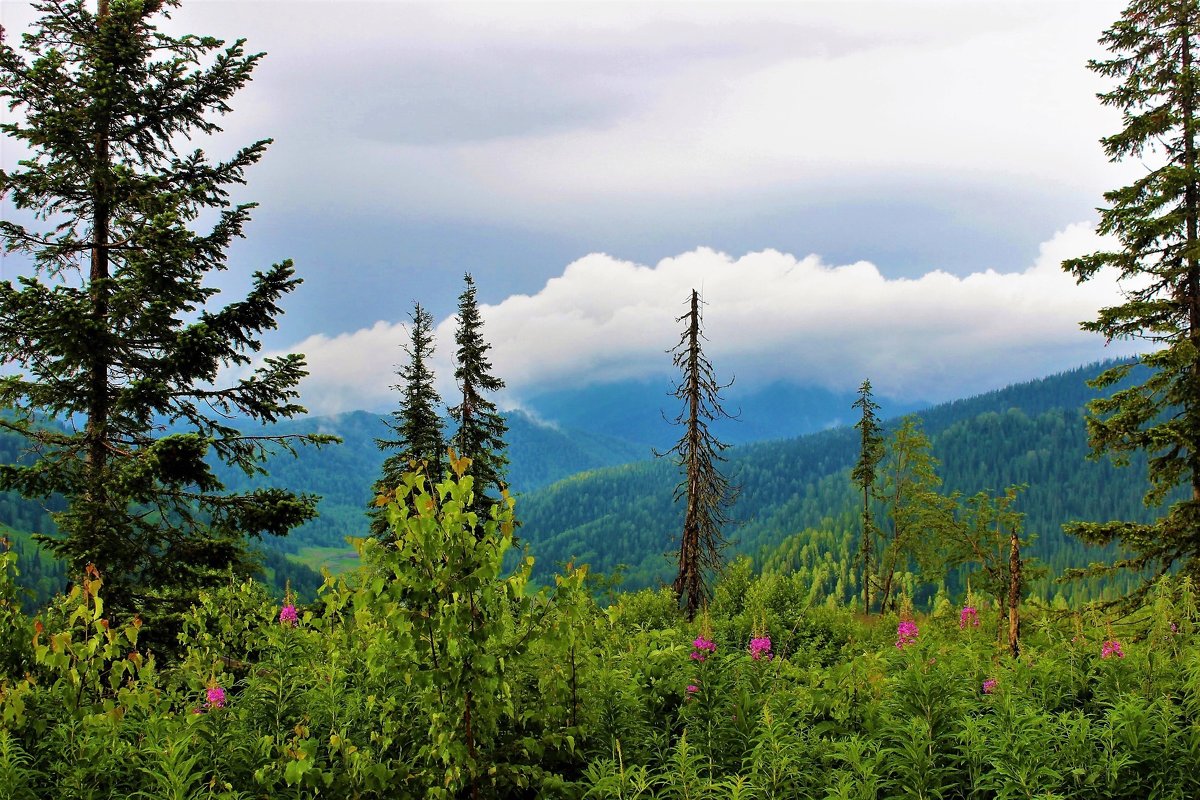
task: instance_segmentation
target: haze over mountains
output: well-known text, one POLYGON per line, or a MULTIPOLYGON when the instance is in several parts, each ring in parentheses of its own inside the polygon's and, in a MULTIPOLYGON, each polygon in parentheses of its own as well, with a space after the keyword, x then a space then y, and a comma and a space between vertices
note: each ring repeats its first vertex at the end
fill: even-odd
MULTIPOLYGON (((655 380, 644 379, 620 381, 600 386, 544 392, 534 396, 524 405, 540 419, 549 420, 564 428, 595 433, 662 449, 668 448, 679 438, 680 432, 672 423, 681 409, 681 403, 670 394, 673 387, 669 379, 655 380)), ((833 392, 824 388, 780 381, 747 392, 736 381, 720 393, 725 410, 733 419, 716 419, 710 428, 720 440, 730 445, 793 437, 853 423, 854 392, 833 392)), ((916 411, 929 405, 922 402, 903 402, 884 397, 879 400, 890 416, 916 411)))
MULTIPOLYGON (((652 448, 668 449, 680 432, 664 418, 675 416, 678 403, 661 382, 629 381, 604 386, 544 393, 528 403, 530 412, 508 414, 509 483, 517 496, 521 539, 537 559, 536 577, 546 581, 562 561, 585 561, 602 573, 624 565, 626 587, 650 586, 669 578, 672 565, 667 557, 683 513, 671 496, 680 477, 669 459, 652 459, 652 448)), ((919 411, 948 489, 969 494, 1025 482, 1029 487, 1019 507, 1028 514, 1027 528, 1041 537, 1033 550, 1056 570, 1085 564, 1101 554, 1061 534, 1061 524, 1074 519, 1142 518, 1143 467, 1117 470, 1106 462, 1089 461, 1081 408, 1096 394, 1084 382, 1102 368, 1095 365, 919 411)), ((779 383, 754 392, 728 391, 728 410, 741 416, 716 426, 719 437, 732 444, 725 469, 742 490, 732 516, 741 523, 728 531, 734 549, 785 569, 825 569, 815 580, 844 583, 847 593, 853 580, 849 567, 858 533, 856 501, 846 472, 858 454, 851 395, 779 383)), ((320 517, 281 539, 269 537, 261 542, 268 552, 300 559, 312 567, 349 548, 345 539, 365 535, 365 510, 385 456, 374 443, 388 434, 383 415, 358 411, 282 422, 276 431, 336 433, 345 443, 273 458, 268 464, 269 478, 260 482, 321 495, 320 517)), ((1 497, 13 523, 46 517, 21 513, 22 501, 1 497)), ((879 397, 883 417, 893 419, 915 408, 879 397)), ((226 469, 222 476, 233 490, 253 481, 226 469)))
MULTIPOLYGON (((683 512, 671 498, 679 473, 667 459, 652 460, 649 448, 668 446, 679 433, 662 418, 673 402, 660 386, 631 382, 595 391, 563 391, 537 398, 537 414, 560 423, 553 425, 518 412, 509 416, 510 481, 517 494, 521 537, 538 560, 536 575, 546 581, 561 561, 585 561, 604 573, 624 564, 627 587, 650 586, 670 576, 669 551, 683 512)), ((1093 365, 920 411, 949 492, 1001 491, 1010 484, 1029 484, 1018 508, 1028 514, 1027 529, 1040 535, 1034 551, 1057 572, 1101 556, 1061 533, 1061 524, 1076 519, 1141 518, 1144 472, 1138 464, 1120 471, 1106 462, 1089 461, 1082 408, 1096 393, 1084 383, 1103 367, 1093 365)), ((779 548, 805 549, 793 539, 827 540, 824 554, 814 545, 790 564, 830 558, 846 573, 858 530, 856 503, 847 474, 858 448, 849 396, 779 385, 741 398, 742 422, 725 422, 720 431, 738 445, 728 451, 727 473, 743 488, 733 516, 742 523, 729 531, 736 552, 751 553, 762 562, 787 563, 779 548), (756 431, 776 438, 750 442, 756 431)), ((379 416, 360 412, 292 423, 303 429, 319 428, 345 437, 343 446, 271 465, 273 478, 290 488, 323 493, 322 517, 273 545, 296 553, 306 546, 338 547, 344 536, 363 535, 362 512, 383 456, 372 443, 384 431, 379 416)), ((892 419, 912 409, 881 400, 883 417, 892 419)))

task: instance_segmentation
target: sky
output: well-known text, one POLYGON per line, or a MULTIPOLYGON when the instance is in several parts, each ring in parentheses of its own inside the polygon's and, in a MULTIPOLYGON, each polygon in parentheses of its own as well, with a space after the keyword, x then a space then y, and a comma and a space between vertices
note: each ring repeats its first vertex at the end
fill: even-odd
MULTIPOLYGON (((771 3, 439 3, 186 0, 163 29, 247 40, 248 50, 268 53, 206 150, 217 157, 260 137, 275 140, 233 199, 260 203, 219 284, 230 301, 247 288, 252 270, 292 257, 303 280, 266 343, 269 352, 305 352, 311 367, 302 398, 314 413, 390 408, 411 304, 419 300, 438 320, 436 365, 444 397, 451 397, 452 316, 465 271, 475 277, 496 373, 509 384, 501 403, 512 407, 543 390, 612 379, 668 375, 683 305, 692 287, 704 294, 708 354, 719 372, 751 386, 782 379, 844 391, 869 377, 882 395, 929 402, 960 397, 1131 351, 1079 330, 1079 323, 1122 297, 1110 274, 1078 287, 1058 263, 1105 246, 1094 232, 1103 192, 1126 183, 1143 165, 1109 163, 1097 140, 1120 129, 1120 114, 1095 99, 1108 85, 1084 66, 1105 53, 1096 41, 1125 5, 1107 0, 911 0, 771 3)), ((27 3, 3 0, 0 17, 11 41, 35 17, 27 3)), ((10 259, 0 263, 0 279, 11 279, 22 268, 10 259)), ((5 142, 0 160, 9 169, 19 154, 5 142)))

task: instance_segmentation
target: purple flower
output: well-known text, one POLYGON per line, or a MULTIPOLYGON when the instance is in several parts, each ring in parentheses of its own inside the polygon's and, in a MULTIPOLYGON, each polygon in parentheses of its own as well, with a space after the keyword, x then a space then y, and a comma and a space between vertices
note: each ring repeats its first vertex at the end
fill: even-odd
POLYGON ((690 657, 694 660, 702 662, 706 659, 708 653, 715 653, 717 648, 714 642, 702 636, 695 638, 693 644, 694 648, 690 657))
POLYGON ((902 649, 906 646, 915 643, 919 633, 919 629, 915 622, 909 620, 905 620, 900 622, 897 628, 897 640, 895 645, 898 649, 902 649))
POLYGON ((982 682, 982 692, 985 694, 989 694, 993 693, 998 683, 997 679, 993 678, 988 678, 982 682))
POLYGON ((1119 641, 1114 639, 1105 641, 1102 646, 1101 654, 1101 658, 1106 659, 1111 657, 1124 658, 1125 656, 1119 641))
POLYGON ((281 623, 290 626, 294 626, 298 620, 298 615, 295 605, 289 604, 282 608, 279 615, 279 619, 281 623))
POLYGON ((966 606, 961 610, 959 624, 960 630, 969 627, 979 627, 980 623, 979 617, 977 609, 971 606, 966 606))
POLYGON ((768 660, 772 658, 771 648, 772 644, 768 636, 752 638, 749 645, 749 651, 753 660, 759 660, 765 657, 768 660))
POLYGON ((695 693, 699 690, 698 686, 694 684, 689 684, 686 688, 687 694, 691 695, 695 693))
POLYGON ((206 696, 206 704, 209 709, 225 707, 227 700, 225 690, 219 686, 213 686, 207 689, 206 696))

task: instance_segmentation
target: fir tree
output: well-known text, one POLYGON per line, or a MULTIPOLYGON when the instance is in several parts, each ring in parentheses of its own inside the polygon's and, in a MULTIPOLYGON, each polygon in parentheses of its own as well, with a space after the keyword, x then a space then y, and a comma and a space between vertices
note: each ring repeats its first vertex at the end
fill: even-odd
POLYGON ((470 274, 465 274, 465 289, 459 297, 457 329, 455 334, 456 350, 455 378, 460 391, 461 402, 448 412, 458 426, 452 438, 452 445, 458 456, 471 459, 470 473, 474 480, 474 510, 486 517, 499 499, 487 492, 502 493, 505 488, 505 470, 508 460, 505 454, 507 425, 494 403, 485 396, 504 388, 504 382, 491 374, 492 366, 487 356, 490 346, 482 337, 483 321, 478 309, 475 284, 470 274))
MULTIPOLYGON (((446 449, 443 435, 442 422, 438 409, 442 401, 436 390, 430 364, 433 354, 433 318, 419 303, 415 303, 410 318, 412 322, 410 343, 403 347, 409 362, 397 371, 402 383, 392 387, 401 393, 401 407, 392 413, 393 421, 388 424, 396 438, 375 440, 380 450, 394 450, 383 462, 381 476, 374 486, 376 495, 392 494, 402 483, 403 474, 414 469, 421 469, 432 484, 441 480, 446 449)), ((371 531, 373 536, 386 536, 391 529, 382 508, 375 504, 371 512, 371 531)))
POLYGON ((1118 84, 1099 98, 1124 113, 1124 129, 1100 141, 1113 162, 1132 157, 1147 165, 1147 171, 1132 184, 1106 193, 1098 232, 1115 236, 1121 247, 1064 262, 1064 268, 1083 282, 1105 267, 1115 269, 1124 281, 1126 303, 1100 310, 1097 319, 1082 323, 1083 329, 1101 333, 1108 339, 1141 339, 1156 348, 1136 359, 1150 374, 1137 386, 1122 385, 1131 374, 1132 363, 1108 370, 1089 385, 1116 392, 1090 402, 1087 427, 1094 458, 1106 453, 1123 466, 1135 452, 1148 456, 1147 506, 1162 506, 1182 488, 1182 493, 1153 524, 1120 521, 1069 524, 1067 530, 1093 544, 1117 542, 1130 555, 1100 569, 1100 573, 1129 568, 1149 577, 1127 600, 1139 599, 1157 577, 1178 566, 1195 580, 1200 578, 1200 168, 1197 163, 1200 146, 1200 74, 1195 63, 1200 46, 1200 4, 1193 0, 1134 0, 1101 39, 1113 58, 1088 63, 1090 69, 1118 84))
POLYGON ((851 474, 852 482, 862 491, 861 536, 859 557, 863 567, 863 591, 865 612, 869 615, 871 608, 871 596, 873 544, 877 531, 871 512, 871 502, 874 497, 878 466, 884 455, 882 427, 877 416, 878 406, 873 400, 870 379, 863 382, 859 390, 859 397, 851 406, 861 410, 861 417, 854 427, 860 431, 860 454, 851 474))
POLYGON ((683 401, 684 407, 674 422, 685 427, 679 442, 664 453, 655 452, 659 458, 673 453, 684 476, 674 492, 674 500, 685 500, 686 508, 678 555, 678 573, 672 585, 676 596, 683 603, 687 618, 691 621, 709 596, 706 572, 719 572, 722 566, 722 552, 727 543, 722 529, 729 521, 728 511, 737 493, 716 465, 726 459, 721 454, 728 446, 717 439, 709 430, 708 423, 720 417, 730 418, 720 403, 719 391, 732 384, 720 384, 701 347, 701 304, 695 289, 690 296, 689 310, 675 321, 686 323, 680 342, 672 349, 674 365, 682 371, 682 381, 675 386, 674 396, 683 401))
POLYGON ((32 461, 0 467, 0 488, 35 498, 65 495, 67 508, 54 516, 60 535, 42 542, 67 562, 76 578, 91 564, 102 573, 108 609, 160 621, 192 600, 198 588, 254 568, 246 537, 282 534, 315 515, 315 498, 269 488, 229 495, 209 467, 212 459, 258 474, 265 456, 280 446, 331 441, 333 437, 241 435, 232 420, 269 423, 301 413, 295 386, 306 373, 299 354, 270 358, 252 372, 246 372, 262 332, 275 327, 279 299, 299 284, 289 260, 257 274, 246 298, 220 308, 213 302, 218 290, 204 284, 209 271, 226 269, 226 249, 242 232, 253 204, 230 205, 228 191, 263 154, 270 140, 255 142, 223 162, 176 149, 190 136, 220 131, 212 117, 230 111, 227 101, 247 80, 263 54, 246 55, 241 39, 230 46, 210 37, 171 37, 157 31, 154 22, 177 2, 100 0, 95 14, 78 1, 36 4, 43 16, 18 50, 0 43, 0 95, 16 113, 0 129, 31 151, 16 172, 0 174, 0 190, 29 222, 0 222, 4 248, 32 259, 31 275, 0 283, 0 357, 22 371, 0 378, 0 427, 23 435, 32 449, 32 461), (216 219, 207 233, 193 230, 203 214, 216 219), (42 424, 48 417, 67 423, 65 428, 42 424))

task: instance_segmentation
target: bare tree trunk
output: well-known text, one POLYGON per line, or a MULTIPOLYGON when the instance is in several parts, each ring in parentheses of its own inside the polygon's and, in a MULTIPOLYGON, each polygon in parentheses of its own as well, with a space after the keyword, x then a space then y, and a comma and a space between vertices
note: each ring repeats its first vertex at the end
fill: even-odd
POLYGON ((703 446, 699 430, 700 395, 699 374, 699 309, 698 292, 692 290, 688 335, 687 378, 686 391, 688 406, 686 436, 689 442, 688 460, 686 466, 688 484, 684 527, 680 545, 679 572, 673 587, 677 598, 684 599, 686 616, 689 621, 693 620, 703 601, 703 579, 700 566, 700 537, 698 504, 700 491, 700 451, 703 446))
POLYGON ((1019 543, 1016 532, 1014 529, 1010 534, 1009 580, 1008 597, 1008 647, 1010 655, 1014 658, 1019 657, 1019 608, 1021 584, 1021 563, 1019 543))

